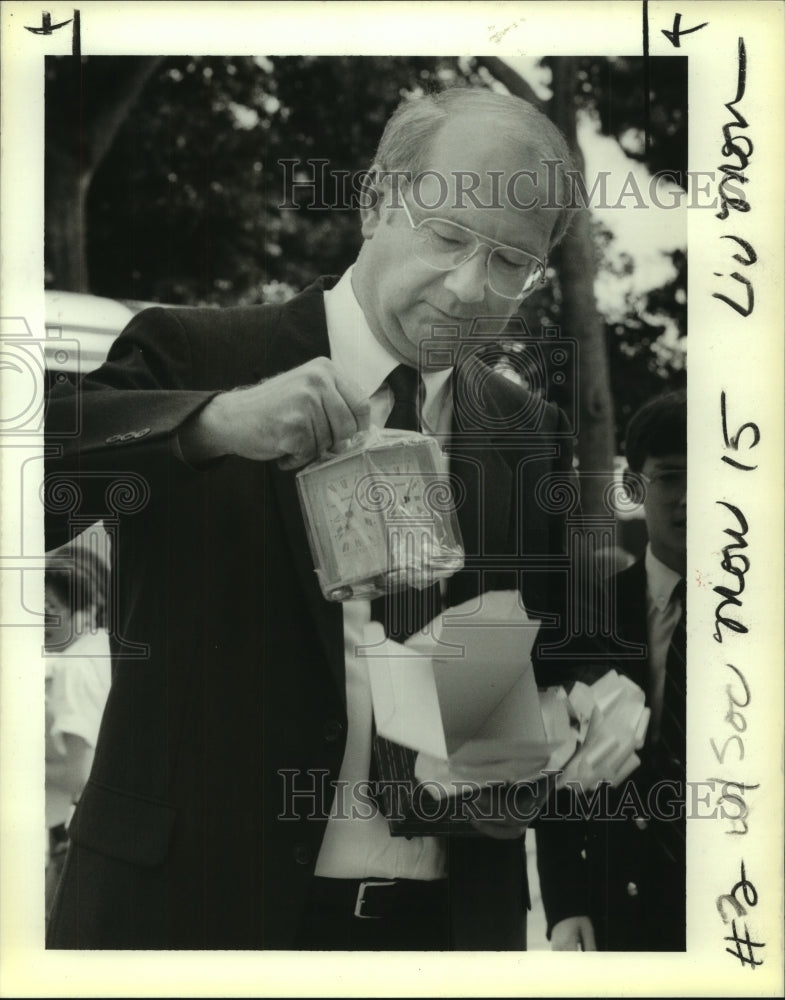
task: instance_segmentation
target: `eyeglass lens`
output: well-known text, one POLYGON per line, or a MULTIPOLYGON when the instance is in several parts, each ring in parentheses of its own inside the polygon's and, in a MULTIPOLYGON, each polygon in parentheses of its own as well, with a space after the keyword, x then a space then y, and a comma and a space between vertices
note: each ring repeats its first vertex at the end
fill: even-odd
MULTIPOLYGON (((415 244, 415 253, 422 262, 441 270, 449 270, 459 266, 473 256, 482 241, 479 237, 458 226, 443 220, 426 220, 415 229, 418 238, 415 244)), ((489 284, 492 290, 503 297, 517 298, 531 290, 541 278, 542 266, 538 261, 521 251, 506 247, 493 247, 489 254, 487 264, 489 284)))

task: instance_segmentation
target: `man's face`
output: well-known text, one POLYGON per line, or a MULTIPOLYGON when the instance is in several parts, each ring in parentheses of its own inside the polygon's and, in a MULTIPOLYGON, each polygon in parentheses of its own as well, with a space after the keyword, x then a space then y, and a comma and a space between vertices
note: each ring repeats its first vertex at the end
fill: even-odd
POLYGON ((653 554, 672 569, 683 574, 685 569, 687 511, 686 488, 687 464, 685 454, 671 454, 658 458, 648 457, 641 470, 645 484, 644 510, 649 538, 653 554))
POLYGON ((400 181, 397 197, 387 189, 378 206, 363 213, 364 245, 354 273, 354 289, 375 337, 401 362, 417 365, 420 342, 433 336, 433 326, 457 326, 464 337, 469 333, 473 320, 480 316, 497 318, 501 330, 520 302, 497 295, 488 286, 487 259, 491 249, 481 245, 471 258, 451 271, 438 270, 418 260, 413 251, 415 237, 401 202, 405 196, 415 224, 428 217, 450 220, 496 242, 528 252, 544 262, 556 213, 550 209, 517 207, 507 198, 508 182, 518 174, 512 197, 522 204, 547 197, 542 156, 531 146, 500 142, 498 126, 472 114, 450 122, 436 135, 427 168, 443 178, 427 177, 418 188, 411 191, 400 181), (471 172, 480 182, 472 197, 465 191, 470 183, 457 177, 457 171, 471 172), (536 185, 518 172, 533 171, 540 184, 536 185), (462 195, 456 188, 464 184, 462 195))

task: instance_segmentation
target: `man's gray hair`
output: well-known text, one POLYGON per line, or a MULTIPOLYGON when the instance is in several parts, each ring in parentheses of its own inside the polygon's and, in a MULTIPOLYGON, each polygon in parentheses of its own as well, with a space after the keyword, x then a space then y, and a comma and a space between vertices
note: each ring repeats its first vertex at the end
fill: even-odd
POLYGON ((477 112, 495 117, 501 133, 514 142, 535 137, 543 161, 554 162, 548 177, 555 177, 557 190, 548 194, 548 202, 559 211, 551 236, 551 248, 565 235, 570 219, 567 206, 570 200, 568 171, 576 170, 576 164, 563 135, 550 119, 530 103, 515 96, 477 87, 452 87, 436 93, 404 100, 388 120, 375 155, 375 164, 384 171, 411 173, 412 178, 428 169, 428 161, 435 137, 448 120, 465 113, 477 112))

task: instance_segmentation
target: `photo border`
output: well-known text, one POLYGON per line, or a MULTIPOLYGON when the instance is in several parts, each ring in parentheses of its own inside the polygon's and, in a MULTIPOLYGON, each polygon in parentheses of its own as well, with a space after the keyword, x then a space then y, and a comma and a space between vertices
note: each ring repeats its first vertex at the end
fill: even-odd
MULTIPOLYGON (((237 54, 356 54, 491 53, 495 55, 628 55, 689 56, 689 169, 717 171, 735 162, 729 137, 747 135, 754 147, 743 174, 748 211, 734 209, 724 221, 712 210, 688 211, 689 449, 688 583, 690 588, 688 733, 690 782, 721 779, 758 787, 745 793, 749 833, 734 835, 720 819, 690 824, 688 832, 688 951, 684 954, 463 953, 371 956, 271 952, 203 953, 46 952, 43 948, 43 740, 37 734, 44 670, 33 617, 6 622, 5 609, 36 607, 21 583, 23 571, 43 571, 42 509, 36 491, 43 469, 41 432, 28 418, 40 408, 40 395, 23 368, 3 368, 3 461, 0 663, 0 750, 2 754, 0 940, 0 992, 13 996, 511 995, 653 995, 777 996, 783 989, 782 611, 783 607, 783 215, 783 4, 776 1, 574 2, 543 3, 81 3, 81 54, 237 54), (743 600, 734 613, 746 632, 716 624, 722 588, 738 589, 739 548, 730 551, 740 524, 731 507, 741 512, 747 525, 743 600), (755 952, 765 963, 752 969, 728 952, 732 916, 765 946, 755 952), (738 274, 754 283, 754 309, 745 317, 717 295, 735 298, 747 288, 738 274), (742 709, 728 701, 740 691, 729 663, 743 673, 752 697, 742 709), (743 741, 743 760, 716 756, 734 734, 743 741), (755 248, 756 262, 738 261, 739 239, 755 248), (740 37, 745 47, 744 95, 734 102, 740 87, 740 37)), ((43 57, 72 52, 69 29, 45 37, 26 30, 48 10, 53 24, 71 19, 76 5, 6 2, 0 7, 2 52, 0 335, 32 358, 43 334, 43 57)))

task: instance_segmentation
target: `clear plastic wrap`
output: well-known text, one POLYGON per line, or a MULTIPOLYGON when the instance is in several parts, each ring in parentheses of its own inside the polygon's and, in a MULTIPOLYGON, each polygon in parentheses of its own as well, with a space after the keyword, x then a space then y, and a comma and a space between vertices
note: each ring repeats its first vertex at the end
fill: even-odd
POLYGON ((435 440, 419 433, 373 429, 350 438, 338 453, 327 454, 297 473, 298 492, 315 569, 323 595, 332 602, 355 598, 370 599, 411 586, 422 590, 440 579, 451 576, 464 565, 464 552, 446 458, 435 440))

